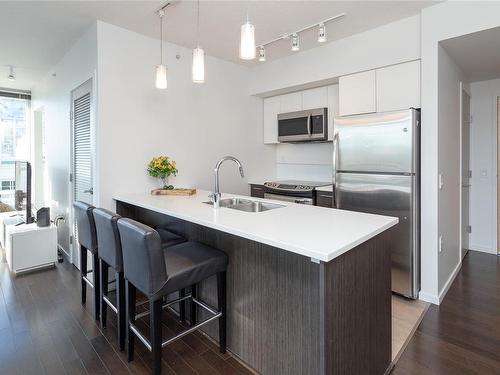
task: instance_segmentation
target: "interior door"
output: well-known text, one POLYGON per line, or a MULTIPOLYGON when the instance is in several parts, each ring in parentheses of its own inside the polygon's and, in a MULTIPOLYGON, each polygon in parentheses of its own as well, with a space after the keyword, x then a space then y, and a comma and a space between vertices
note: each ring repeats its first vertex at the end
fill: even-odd
MULTIPOLYGON (((92 124, 93 120, 92 101, 92 80, 89 80, 71 92, 72 146, 72 154, 71 183, 72 197, 71 208, 73 201, 82 201, 93 205, 93 170, 92 147, 92 124)), ((72 213, 72 236, 73 240, 72 255, 73 262, 79 268, 79 261, 78 250, 79 248, 76 224, 72 213)))
POLYGON ((465 256, 469 248, 469 238, 471 230, 469 218, 469 210, 470 190, 471 186, 470 181, 471 176, 470 165, 470 97, 466 91, 462 89, 462 112, 461 117, 462 121, 461 128, 462 136, 461 134, 462 144, 462 162, 461 160, 462 169, 461 174, 462 178, 461 211, 461 236, 462 258, 465 256))
POLYGON ((355 211, 389 216, 398 217, 400 222, 391 230, 391 239, 390 243, 392 264, 392 291, 410 298, 417 298, 419 289, 419 255, 418 206, 418 185, 415 176, 370 174, 344 173, 338 173, 336 184, 336 202, 338 208, 355 211))

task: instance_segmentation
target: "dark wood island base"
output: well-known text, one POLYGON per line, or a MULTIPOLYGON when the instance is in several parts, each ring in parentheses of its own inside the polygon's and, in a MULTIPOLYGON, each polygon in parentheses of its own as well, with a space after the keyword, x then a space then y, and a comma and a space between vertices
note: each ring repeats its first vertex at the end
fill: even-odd
MULTIPOLYGON (((227 280, 227 346, 229 350, 258 372, 267 375, 285 374, 382 375, 391 370, 391 264, 389 242, 391 229, 387 230, 328 262, 316 262, 307 257, 183 220, 117 200, 117 211, 120 215, 131 218, 156 228, 166 228, 191 240, 198 241, 225 251, 229 257, 227 280)), ((216 280, 209 279, 201 284, 198 292, 204 300, 216 307, 216 280)), ((204 332, 215 340, 218 336, 218 328, 215 322, 204 327, 204 332)))

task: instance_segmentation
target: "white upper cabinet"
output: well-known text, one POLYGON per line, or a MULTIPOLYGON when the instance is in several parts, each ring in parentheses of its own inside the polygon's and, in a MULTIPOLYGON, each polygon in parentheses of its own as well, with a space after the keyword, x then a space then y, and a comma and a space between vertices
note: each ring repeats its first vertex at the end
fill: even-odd
POLYGON ((377 112, 376 99, 376 74, 375 70, 339 77, 339 114, 342 116, 357 114, 377 112))
POLYGON ((387 67, 376 70, 377 104, 377 112, 381 112, 405 109, 412 107, 416 108, 420 108, 420 60, 410 62, 387 67))
POLYGON ((327 87, 321 87, 312 89, 302 91, 302 109, 305 110, 320 108, 328 107, 328 98, 327 87))
POLYGON ((333 140, 334 130, 334 118, 338 116, 339 114, 338 110, 339 106, 339 84, 335 84, 327 87, 327 96, 328 118, 328 140, 331 141, 333 140))
POLYGON ((281 97, 281 113, 293 112, 302 110, 302 93, 300 92, 296 92, 292 93, 279 96, 280 99, 281 97))
POLYGON ((278 134, 277 117, 281 110, 280 105, 281 101, 279 96, 275 97, 265 98, 263 101, 263 122, 264 127, 263 132, 264 144, 273 144, 278 143, 278 134))

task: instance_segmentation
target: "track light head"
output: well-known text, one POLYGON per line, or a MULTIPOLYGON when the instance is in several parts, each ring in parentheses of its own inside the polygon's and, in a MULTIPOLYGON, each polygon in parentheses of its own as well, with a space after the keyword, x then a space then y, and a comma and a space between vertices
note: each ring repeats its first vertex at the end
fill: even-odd
POLYGON ((291 35, 291 51, 299 51, 300 49, 300 44, 299 37, 297 33, 295 33, 291 35))
POLYGON ((263 62, 267 61, 266 60, 266 54, 265 47, 263 46, 259 46, 259 56, 258 61, 263 62))
POLYGON ((13 66, 9 66, 9 73, 7 77, 9 81, 10 79, 11 81, 15 80, 16 77, 13 66))
POLYGON ((317 41, 320 43, 323 43, 327 41, 326 36, 326 27, 324 23, 320 23, 318 26, 318 37, 317 41))

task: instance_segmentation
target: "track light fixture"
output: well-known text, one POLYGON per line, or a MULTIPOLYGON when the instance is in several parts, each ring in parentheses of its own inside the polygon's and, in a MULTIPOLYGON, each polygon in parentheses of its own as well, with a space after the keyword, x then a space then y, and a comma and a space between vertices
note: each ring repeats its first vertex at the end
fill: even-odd
POLYGON ((318 26, 318 40, 317 38, 318 43, 323 43, 327 41, 326 36, 326 27, 324 23, 320 23, 318 26))
POLYGON ((267 61, 266 60, 266 54, 265 47, 263 46, 259 46, 259 56, 258 61, 263 62, 267 61))
POLYGON ((9 66, 9 73, 7 77, 9 81, 10 79, 11 81, 15 80, 16 76, 14 71, 14 67, 13 66, 9 66))
MULTIPOLYGON (((327 41, 326 34, 326 23, 339 19, 347 15, 345 12, 332 17, 328 18, 324 20, 310 25, 293 32, 284 34, 278 37, 268 41, 259 45, 259 61, 264 62, 266 61, 265 52, 265 47, 276 42, 284 40, 291 40, 291 50, 295 52, 300 50, 300 33, 313 28, 318 28, 318 34, 317 43, 323 43, 327 41)), ((242 41, 243 39, 243 25, 242 27, 242 41)), ((241 56, 241 44, 240 46, 240 58, 241 56)), ((255 53, 255 46, 254 49, 255 53)))
POLYGON ((297 33, 293 33, 291 37, 291 51, 293 51, 295 52, 300 50, 300 44, 299 37, 297 33))

